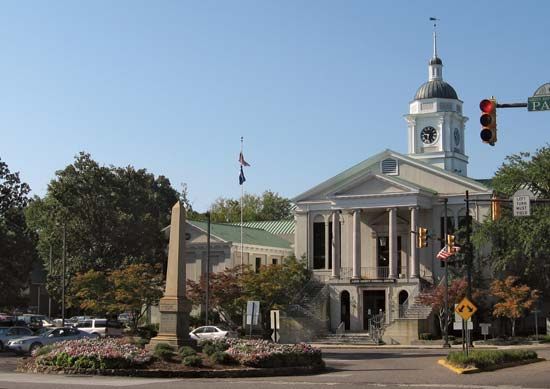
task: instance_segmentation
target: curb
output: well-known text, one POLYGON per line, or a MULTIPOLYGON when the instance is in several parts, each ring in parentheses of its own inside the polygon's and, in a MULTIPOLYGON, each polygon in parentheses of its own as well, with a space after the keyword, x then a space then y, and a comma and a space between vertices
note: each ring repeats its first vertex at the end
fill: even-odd
POLYGON ((439 364, 458 374, 471 374, 485 372, 493 371, 502 369, 530 364, 544 361, 547 359, 541 358, 536 358, 536 359, 513 362, 510 362, 482 369, 473 367, 474 368, 461 368, 453 366, 444 360, 438 360, 438 364, 439 364))
POLYGON ((86 369, 57 370, 51 369, 34 369, 30 372, 41 374, 63 375, 112 376, 118 376, 148 378, 237 378, 258 377, 281 376, 306 375, 310 375, 322 373, 328 371, 323 364, 322 366, 306 367, 265 368, 226 369, 224 370, 188 370, 184 371, 172 370, 150 370, 128 369, 108 369, 104 370, 86 369))

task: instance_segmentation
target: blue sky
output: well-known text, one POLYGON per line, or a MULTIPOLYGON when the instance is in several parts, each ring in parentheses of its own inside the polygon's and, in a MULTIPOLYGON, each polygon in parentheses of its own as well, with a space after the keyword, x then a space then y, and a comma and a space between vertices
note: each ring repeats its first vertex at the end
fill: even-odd
POLYGON ((439 54, 444 64, 444 79, 454 87, 464 104, 464 114, 470 118, 466 126, 466 151, 470 158, 469 175, 475 178, 490 178, 508 154, 538 149, 549 141, 550 112, 529 112, 525 109, 499 110, 499 139, 495 148, 479 141, 479 101, 494 94, 500 102, 525 102, 539 86, 549 81, 548 19, 550 2, 526 1, 477 2, 409 1, 238 0, 232 1, 24 1, 2 2, 0 21, 0 157, 30 185, 34 194, 43 196, 56 171, 68 165, 79 151, 87 151, 102 164, 132 165, 169 178, 175 187, 187 182, 194 207, 203 212, 218 196, 239 197, 237 157, 243 135, 245 156, 252 166, 246 169, 246 192, 261 193, 268 188, 290 198, 384 149, 407 153, 407 126, 403 118, 418 87, 427 80, 427 65, 432 49, 432 15, 440 19, 438 30, 439 54))

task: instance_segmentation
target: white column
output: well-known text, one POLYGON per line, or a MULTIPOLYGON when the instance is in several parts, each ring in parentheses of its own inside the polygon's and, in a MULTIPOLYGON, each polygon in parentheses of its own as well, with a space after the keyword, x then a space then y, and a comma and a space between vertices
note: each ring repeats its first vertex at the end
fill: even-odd
POLYGON ((329 231, 329 221, 328 217, 325 221, 325 269, 328 270, 329 268, 329 255, 331 248, 331 242, 329 239, 330 236, 329 231))
POLYGON ((340 215, 339 211, 335 211, 332 215, 332 247, 331 245, 332 253, 332 278, 340 278, 340 268, 341 264, 340 257, 340 215))
POLYGON ((353 273, 352 278, 357 279, 361 279, 361 250, 360 227, 360 217, 361 213, 360 210, 354 210, 353 213, 352 249, 353 265, 353 273))
POLYGON ((410 227, 411 232, 410 237, 410 253, 409 270, 409 274, 411 278, 418 278, 419 274, 418 250, 416 246, 417 237, 416 235, 418 224, 418 207, 411 207, 410 210, 410 220, 411 218, 410 227))
POLYGON ((397 252, 397 209, 395 208, 388 209, 389 213, 389 273, 388 278, 396 278, 397 266, 397 259, 398 261, 397 252))

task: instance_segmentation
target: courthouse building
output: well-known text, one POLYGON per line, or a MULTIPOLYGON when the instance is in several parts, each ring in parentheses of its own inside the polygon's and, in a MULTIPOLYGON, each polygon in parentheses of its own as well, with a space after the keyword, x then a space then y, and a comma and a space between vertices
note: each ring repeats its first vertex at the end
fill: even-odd
POLYGON ((430 239, 428 248, 416 249, 416 232, 419 227, 427 228, 430 237, 439 238, 443 235, 444 201, 447 201, 448 230, 453 231, 466 220, 465 191, 470 192, 470 214, 474 220, 481 221, 491 212, 488 203, 476 200, 490 200, 492 190, 482 181, 467 177, 468 158, 465 148, 465 124, 468 118, 463 115, 463 103, 452 86, 443 80, 443 64, 437 53, 434 36, 434 52, 428 67, 428 81, 420 86, 409 106, 409 112, 405 117, 407 123, 408 153, 404 154, 386 149, 295 197, 295 239, 294 252, 297 257, 305 256, 316 278, 329 285, 330 327, 333 331, 340 327, 355 332, 368 331, 369 321, 376 313, 382 313, 387 326, 384 341, 408 343, 422 332, 429 331, 428 311, 421 311, 414 300, 422 287, 439 282, 445 269, 435 257, 443 245, 436 239, 430 239), (406 314, 414 309, 415 315, 406 314))

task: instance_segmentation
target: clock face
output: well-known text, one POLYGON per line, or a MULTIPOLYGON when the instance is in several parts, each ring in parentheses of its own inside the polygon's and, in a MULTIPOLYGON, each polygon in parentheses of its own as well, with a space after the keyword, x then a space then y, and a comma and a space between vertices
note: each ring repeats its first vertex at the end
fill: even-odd
POLYGON ((461 139, 459 130, 457 129, 459 128, 455 128, 453 133, 455 145, 458 146, 460 145, 460 139, 461 139))
POLYGON ((437 130, 433 127, 429 126, 424 128, 423 128, 420 134, 421 139, 423 143, 427 144, 431 144, 435 142, 437 138, 437 130))

